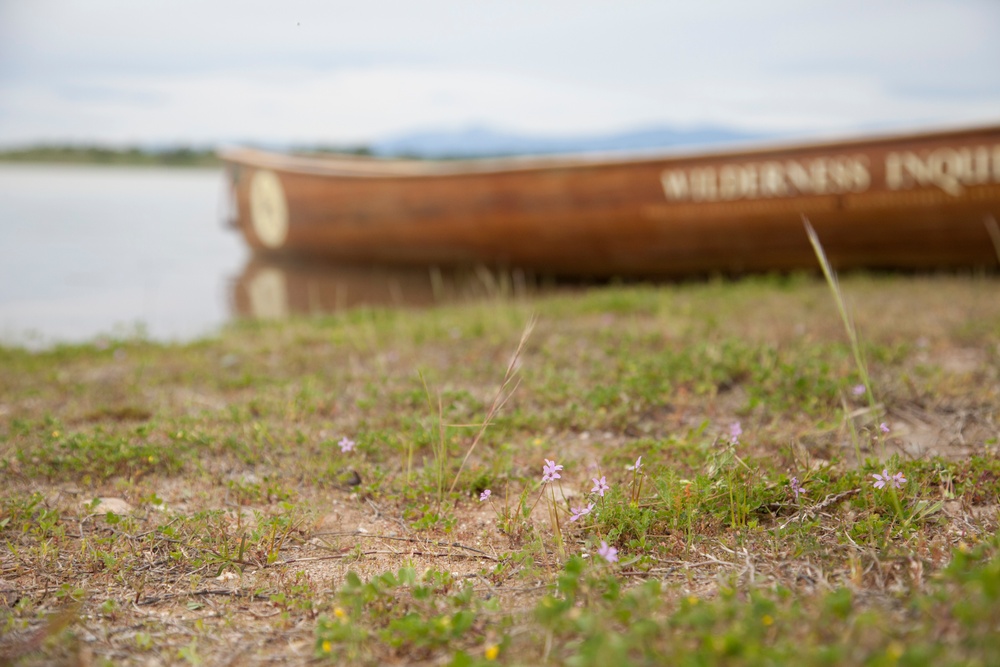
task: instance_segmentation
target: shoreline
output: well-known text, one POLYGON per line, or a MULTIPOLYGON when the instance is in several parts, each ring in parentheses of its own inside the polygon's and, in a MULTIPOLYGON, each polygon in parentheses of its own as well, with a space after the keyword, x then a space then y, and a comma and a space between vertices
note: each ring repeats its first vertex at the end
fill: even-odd
POLYGON ((178 148, 161 151, 152 151, 134 148, 124 149, 111 149, 100 147, 85 146, 81 147, 57 146, 50 147, 44 146, 0 151, 0 163, 13 164, 73 164, 119 166, 209 167, 222 167, 223 163, 215 154, 214 149, 208 150, 184 148, 178 148))

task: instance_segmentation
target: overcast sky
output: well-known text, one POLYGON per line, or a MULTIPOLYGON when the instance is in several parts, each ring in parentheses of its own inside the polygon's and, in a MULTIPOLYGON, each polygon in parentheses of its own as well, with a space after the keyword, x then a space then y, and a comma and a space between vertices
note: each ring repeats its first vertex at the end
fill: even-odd
POLYGON ((415 130, 484 127, 535 135, 594 135, 655 126, 720 125, 753 132, 829 136, 879 130, 916 129, 1000 122, 1000 0, 736 0, 730 1, 520 0, 271 0, 0 0, 0 146, 57 141, 128 143, 243 141, 356 143, 415 130))

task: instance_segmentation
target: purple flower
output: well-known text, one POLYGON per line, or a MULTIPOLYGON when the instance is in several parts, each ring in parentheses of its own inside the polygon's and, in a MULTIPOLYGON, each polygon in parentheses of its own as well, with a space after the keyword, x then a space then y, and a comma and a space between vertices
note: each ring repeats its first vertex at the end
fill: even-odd
POLYGON ((352 440, 345 436, 340 440, 338 444, 342 452, 345 453, 353 451, 355 447, 356 443, 352 440))
POLYGON ((742 430, 740 422, 736 420, 730 427, 730 444, 734 445, 739 444, 739 438, 742 434, 742 430))
POLYGON ((557 472, 563 469, 563 465, 558 465, 553 461, 545 459, 545 464, 543 467, 543 475, 541 480, 543 484, 561 478, 561 475, 557 472))
POLYGON ((488 500, 491 496, 491 490, 489 489, 485 489, 481 494, 479 498, 480 502, 483 502, 488 500))
POLYGON ((618 551, 615 547, 607 545, 606 541, 602 540, 600 547, 598 550, 598 554, 608 562, 614 562, 618 561, 618 551))
POLYGON ((796 502, 798 501, 800 493, 802 495, 806 494, 806 490, 799 484, 797 477, 792 477, 789 482, 789 486, 790 490, 794 493, 796 502))
POLYGON ((875 474, 871 475, 877 480, 874 483, 874 487, 880 489, 891 483, 896 489, 901 489, 903 484, 907 481, 902 472, 898 472, 893 475, 889 475, 887 469, 883 469, 882 474, 875 474))
POLYGON ((597 493, 603 497, 606 491, 610 489, 609 485, 606 482, 606 477, 602 476, 600 479, 596 478, 591 478, 595 485, 591 490, 591 493, 597 493))
POLYGON ((853 387, 851 391, 854 396, 862 396, 866 391, 864 384, 858 384, 853 387))
POLYGON ((571 508, 572 512, 572 516, 570 517, 570 521, 576 521, 587 514, 588 514, 594 509, 595 505, 594 503, 589 503, 587 507, 571 508))
POLYGON ((627 466, 626 470, 633 470, 638 474, 641 470, 642 465, 641 462, 641 455, 636 460, 636 461, 633 465, 627 466))
POLYGON ((885 422, 882 422, 879 426, 880 431, 885 434, 887 434, 890 432, 890 428, 888 426, 885 422))

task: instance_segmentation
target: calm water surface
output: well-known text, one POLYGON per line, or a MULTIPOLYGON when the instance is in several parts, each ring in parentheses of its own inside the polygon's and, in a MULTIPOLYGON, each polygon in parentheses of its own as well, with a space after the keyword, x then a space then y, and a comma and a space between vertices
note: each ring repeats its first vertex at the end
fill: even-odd
POLYGON ((224 227, 227 200, 222 170, 0 164, 0 342, 39 348, 57 343, 92 341, 102 336, 127 337, 138 334, 158 341, 183 341, 209 335, 234 317, 274 318, 328 313, 359 306, 432 306, 438 303, 536 293, 541 285, 516 271, 493 272, 480 268, 438 270, 433 267, 403 267, 276 261, 252 255, 237 231, 224 227))
POLYGON ((140 331, 155 340, 187 340, 212 333, 231 316, 231 284, 247 262, 249 254, 238 234, 224 227, 224 179, 221 170, 22 165, 0 165, 0 341, 37 347, 57 342, 81 342, 103 335, 127 336, 140 331))

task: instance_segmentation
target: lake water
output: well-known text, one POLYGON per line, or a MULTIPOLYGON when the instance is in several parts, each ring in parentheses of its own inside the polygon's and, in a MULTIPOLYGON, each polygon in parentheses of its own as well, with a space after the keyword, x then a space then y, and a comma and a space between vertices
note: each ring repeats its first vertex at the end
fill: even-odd
POLYGON ((358 306, 424 306, 471 299, 515 296, 539 290, 539 281, 516 271, 500 272, 477 268, 439 270, 433 267, 404 267, 277 261, 252 255, 238 232, 225 226, 227 200, 223 170, 71 166, 13 165, 0 163, 0 342, 39 348, 62 342, 86 342, 105 336, 120 338, 138 335, 157 341, 185 341, 211 334, 234 317, 276 318, 329 313, 358 306))
POLYGON ((155 340, 186 340, 211 333, 231 317, 231 285, 250 257, 239 234, 223 227, 225 196, 222 170, 22 165, 0 164, 0 341, 37 347, 58 342, 82 342, 104 335, 125 336, 140 332, 155 340))

